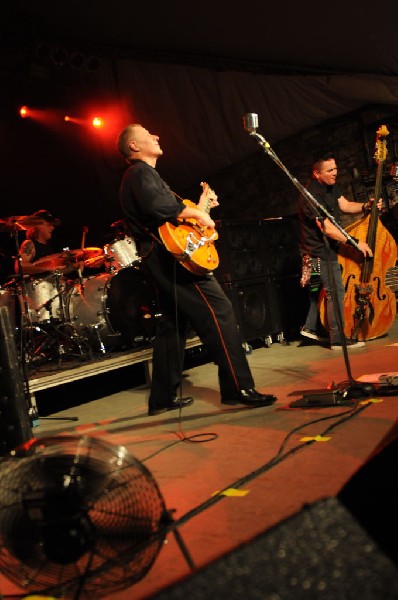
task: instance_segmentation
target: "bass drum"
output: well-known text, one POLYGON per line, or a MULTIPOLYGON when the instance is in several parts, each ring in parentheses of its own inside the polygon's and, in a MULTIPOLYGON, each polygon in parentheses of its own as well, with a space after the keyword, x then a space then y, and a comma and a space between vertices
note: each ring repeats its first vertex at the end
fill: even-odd
POLYGON ((67 311, 69 321, 82 336, 86 338, 95 350, 103 352, 120 347, 134 348, 152 340, 155 334, 156 321, 160 314, 156 294, 154 288, 145 278, 142 272, 136 268, 127 268, 115 274, 105 273, 83 280, 83 285, 75 284, 69 296, 67 311))

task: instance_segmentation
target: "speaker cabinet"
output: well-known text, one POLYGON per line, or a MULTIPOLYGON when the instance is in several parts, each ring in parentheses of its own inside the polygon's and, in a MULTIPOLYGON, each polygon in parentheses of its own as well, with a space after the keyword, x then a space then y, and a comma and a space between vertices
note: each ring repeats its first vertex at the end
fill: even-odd
POLYGON ((283 330, 278 305, 275 282, 267 278, 263 278, 256 280, 247 280, 235 281, 222 284, 223 288, 233 305, 239 327, 244 341, 248 341, 270 336, 283 330))
POLYGON ((232 222, 221 221, 217 223, 217 230, 219 237, 216 244, 220 260, 220 264, 214 274, 220 282, 241 281, 239 280, 273 275, 277 276, 298 273, 301 269, 301 261, 298 246, 297 218, 282 218, 280 219, 232 222))
POLYGON ((299 249, 299 223, 297 217, 285 217, 278 219, 263 220, 261 228, 262 246, 262 251, 265 258, 266 275, 273 276, 283 277, 297 274, 301 272, 301 257, 299 249))
POLYGON ((214 272, 216 277, 221 283, 263 276, 265 271, 264 260, 261 244, 261 236, 260 232, 261 224, 261 220, 255 221, 229 222, 219 221, 216 226, 219 235, 216 245, 220 260, 219 268, 214 272))
POLYGON ((227 598, 231 600, 279 599, 288 600, 396 600, 398 596, 398 570, 395 564, 385 555, 346 509, 335 498, 326 498, 306 507, 300 512, 187 578, 153 596, 157 600, 187 599, 195 600, 227 598))

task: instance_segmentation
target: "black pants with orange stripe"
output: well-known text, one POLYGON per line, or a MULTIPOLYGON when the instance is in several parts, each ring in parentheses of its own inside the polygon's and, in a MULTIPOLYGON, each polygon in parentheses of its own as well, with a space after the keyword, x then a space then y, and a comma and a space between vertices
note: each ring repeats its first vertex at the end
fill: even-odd
POLYGON ((162 315, 157 322, 153 351, 153 369, 149 405, 151 409, 169 406, 174 395, 178 393, 183 367, 185 344, 190 323, 218 368, 218 373, 221 397, 227 398, 241 389, 254 388, 254 382, 243 347, 232 304, 213 275, 198 276, 191 273, 181 265, 161 246, 155 246, 142 263, 144 270, 155 286, 162 315))

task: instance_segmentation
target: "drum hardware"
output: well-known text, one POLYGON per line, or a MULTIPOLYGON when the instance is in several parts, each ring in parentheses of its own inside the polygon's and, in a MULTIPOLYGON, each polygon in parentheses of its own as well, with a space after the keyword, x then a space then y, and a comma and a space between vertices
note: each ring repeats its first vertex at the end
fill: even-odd
MULTIPOLYGON (((31 320, 31 314, 29 309, 26 282, 26 277, 23 271, 22 258, 19 250, 18 231, 43 224, 43 219, 29 216, 19 216, 17 217, 12 217, 2 220, 0 224, 4 230, 8 231, 14 240, 16 251, 15 259, 18 266, 18 271, 12 285, 15 285, 16 293, 19 297, 20 316, 20 329, 15 328, 15 335, 19 337, 19 343, 16 348, 19 348, 19 356, 24 389, 24 393, 29 417, 33 427, 39 424, 39 416, 35 400, 30 390, 29 382, 28 367, 29 363, 33 364, 36 357, 41 355, 41 350, 44 344, 35 347, 33 332, 38 332, 43 333, 46 339, 45 331, 33 324, 31 320), (38 355, 38 348, 40 351, 38 355)), ((78 417, 64 417, 60 418, 52 417, 43 417, 47 419, 57 419, 77 421, 78 417)), ((16 303, 14 303, 14 309, 16 309, 16 303)))
MULTIPOLYGON (((18 267, 18 275, 14 280, 14 284, 16 288, 16 293, 19 297, 21 310, 20 317, 19 340, 19 344, 15 344, 19 350, 20 363, 27 409, 30 420, 33 427, 37 426, 39 422, 39 416, 36 404, 30 390, 28 370, 28 357, 27 350, 32 350, 32 343, 31 330, 32 326, 27 298, 26 281, 22 265, 22 258, 19 251, 18 234, 18 229, 24 229, 38 224, 37 220, 20 217, 13 217, 9 220, 14 220, 10 229, 10 233, 14 239, 16 250, 16 260, 18 267), (23 323, 25 317, 27 323, 23 323), (28 332, 24 326, 28 326, 28 332)), ((17 335, 17 328, 14 333, 17 335)), ((14 311, 16 307, 14 303, 14 311)))
POLYGON ((50 353, 49 360, 57 359, 60 364, 64 360, 76 358, 82 360, 89 360, 93 358, 91 346, 85 338, 81 335, 71 323, 65 322, 63 323, 49 323, 46 328, 48 336, 47 344, 52 344, 52 349, 50 346, 50 353))

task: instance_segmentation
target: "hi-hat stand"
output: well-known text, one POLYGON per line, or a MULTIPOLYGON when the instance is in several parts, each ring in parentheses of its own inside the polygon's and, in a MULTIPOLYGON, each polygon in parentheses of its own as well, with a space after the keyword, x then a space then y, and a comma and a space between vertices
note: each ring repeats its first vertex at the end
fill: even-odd
MULTIPOLYGON (((342 317, 337 297, 336 284, 329 260, 328 262, 329 276, 331 287, 332 299, 336 320, 340 334, 347 376, 347 381, 334 385, 333 389, 309 390, 302 391, 303 397, 289 405, 292 407, 313 407, 352 405, 359 399, 370 397, 376 393, 375 386, 370 383, 359 382, 354 379, 351 371, 342 317)), ((294 185, 317 212, 322 223, 327 217, 356 249, 361 252, 357 242, 337 223, 335 219, 327 210, 289 171, 276 154, 267 140, 257 132, 258 124, 258 115, 254 113, 248 113, 243 118, 244 128, 258 143, 266 153, 289 178, 294 185)), ((322 232, 327 251, 329 250, 329 242, 323 229, 322 232)))

